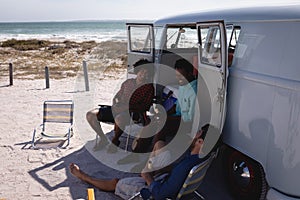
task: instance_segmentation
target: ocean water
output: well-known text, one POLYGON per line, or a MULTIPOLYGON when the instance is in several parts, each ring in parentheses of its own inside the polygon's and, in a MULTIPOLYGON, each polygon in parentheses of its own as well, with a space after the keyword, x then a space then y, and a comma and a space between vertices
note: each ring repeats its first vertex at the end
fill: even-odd
POLYGON ((99 42, 113 40, 123 41, 127 39, 126 32, 126 21, 74 21, 72 22, 27 22, 5 23, 0 23, 0 41, 2 41, 14 38, 15 39, 36 39, 59 40, 88 41, 93 40, 99 42))

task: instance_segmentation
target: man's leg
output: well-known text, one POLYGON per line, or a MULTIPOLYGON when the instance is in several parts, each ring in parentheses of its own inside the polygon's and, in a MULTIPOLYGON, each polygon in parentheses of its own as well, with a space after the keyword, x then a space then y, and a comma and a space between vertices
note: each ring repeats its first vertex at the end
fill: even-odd
POLYGON ((107 144, 108 144, 108 141, 102 130, 100 123, 97 117, 99 110, 98 108, 91 110, 87 112, 86 117, 87 120, 90 125, 100 138, 101 140, 97 146, 100 147, 100 146, 103 147, 107 144))
POLYGON ((103 191, 111 192, 115 191, 116 186, 119 180, 119 179, 104 180, 100 179, 93 178, 82 171, 79 168, 76 164, 72 163, 69 167, 70 171, 73 175, 81 180, 93 185, 94 186, 103 191))
POLYGON ((180 126, 181 118, 180 116, 168 116, 163 127, 154 137, 153 142, 154 144, 159 141, 161 140, 166 141, 166 136, 168 135, 172 135, 172 136, 176 135, 180 126))
POLYGON ((122 112, 122 113, 116 115, 114 119, 115 123, 114 128, 114 136, 111 141, 112 143, 109 147, 107 151, 109 153, 116 153, 118 149, 117 148, 118 145, 119 147, 120 141, 119 139, 122 134, 123 134, 123 130, 124 130, 126 125, 128 125, 130 121, 130 117, 126 112, 122 112))
POLYGON ((148 160, 141 162, 133 167, 131 170, 131 172, 135 173, 139 173, 143 171, 141 170, 145 170, 148 171, 147 165, 150 159, 151 158, 157 155, 161 152, 161 149, 167 144, 164 141, 160 140, 155 143, 151 153, 150 154, 148 160))
POLYGON ((124 112, 115 116, 115 121, 114 132, 114 136, 111 142, 117 146, 119 146, 120 142, 119 138, 120 138, 121 134, 122 135, 126 125, 128 125, 130 121, 130 117, 128 113, 124 112))
POLYGON ((159 128, 160 128, 159 126, 160 124, 156 122, 155 118, 154 120, 150 121, 152 123, 146 123, 146 124, 139 133, 137 137, 135 143, 136 141, 133 151, 139 153, 144 153, 151 152, 153 147, 152 144, 152 143, 154 136, 159 128))

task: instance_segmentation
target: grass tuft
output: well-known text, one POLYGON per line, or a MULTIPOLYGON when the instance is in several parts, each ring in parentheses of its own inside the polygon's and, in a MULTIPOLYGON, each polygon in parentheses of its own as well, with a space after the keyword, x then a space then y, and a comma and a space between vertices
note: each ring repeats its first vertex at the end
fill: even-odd
POLYGON ((32 39, 30 40, 20 40, 12 39, 10 40, 9 40, 2 42, 1 47, 10 47, 15 49, 16 50, 23 51, 34 50, 38 50, 44 47, 46 47, 48 46, 50 42, 49 41, 41 40, 32 39))

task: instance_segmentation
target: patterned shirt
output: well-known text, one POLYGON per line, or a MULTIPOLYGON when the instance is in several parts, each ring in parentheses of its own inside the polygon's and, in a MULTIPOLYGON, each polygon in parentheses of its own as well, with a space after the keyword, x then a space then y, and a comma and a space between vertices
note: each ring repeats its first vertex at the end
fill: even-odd
POLYGON ((136 79, 129 79, 122 83, 122 84, 120 89, 114 98, 114 101, 117 101, 117 104, 114 104, 114 111, 118 113, 124 111, 124 106, 128 108, 126 110, 143 112, 148 111, 152 103, 152 100, 154 96, 154 88, 152 84, 137 85, 136 83, 136 79))

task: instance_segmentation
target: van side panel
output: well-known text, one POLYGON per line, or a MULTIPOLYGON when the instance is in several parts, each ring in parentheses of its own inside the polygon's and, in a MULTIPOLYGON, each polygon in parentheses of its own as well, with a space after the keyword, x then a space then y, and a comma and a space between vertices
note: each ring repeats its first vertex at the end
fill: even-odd
POLYGON ((236 149, 253 158, 259 162, 265 167, 266 165, 268 145, 268 138, 274 132, 270 129, 273 104, 275 93, 274 85, 265 83, 265 77, 254 73, 239 70, 232 68, 229 70, 230 76, 228 81, 227 110, 225 125, 223 132, 225 142, 236 149))
POLYGON ((284 48, 286 52, 282 55, 282 59, 279 70, 279 76, 283 78, 276 79, 276 87, 273 112, 272 115, 272 123, 274 127, 274 138, 270 138, 269 144, 268 161, 268 175, 270 180, 279 191, 284 191, 285 193, 299 196, 300 160, 300 144, 299 146, 300 138, 300 64, 299 60, 300 52, 300 42, 299 38, 300 26, 300 22, 291 23, 291 27, 286 34, 284 48), (281 172, 282 176, 278 176, 278 172, 281 172))
POLYGON ((269 179, 278 190, 288 192, 288 194, 299 195, 300 165, 300 126, 299 128, 300 120, 300 83, 293 81, 282 83, 279 79, 276 83, 277 85, 274 102, 274 106, 272 116, 272 124, 274 127, 274 137, 269 137, 268 160, 268 169, 267 173, 270 178, 269 179), (297 86, 299 90, 288 89, 283 86, 288 84, 292 87, 297 86), (277 175, 279 171, 281 175, 277 175))
POLYGON ((241 31, 232 66, 229 73, 227 103, 228 103, 226 121, 224 129, 224 142, 259 162, 264 168, 268 184, 272 187, 289 195, 300 196, 299 184, 300 176, 300 68, 300 42, 299 38, 300 26, 300 22, 294 21, 261 22, 250 22, 236 24, 241 27, 241 31))

